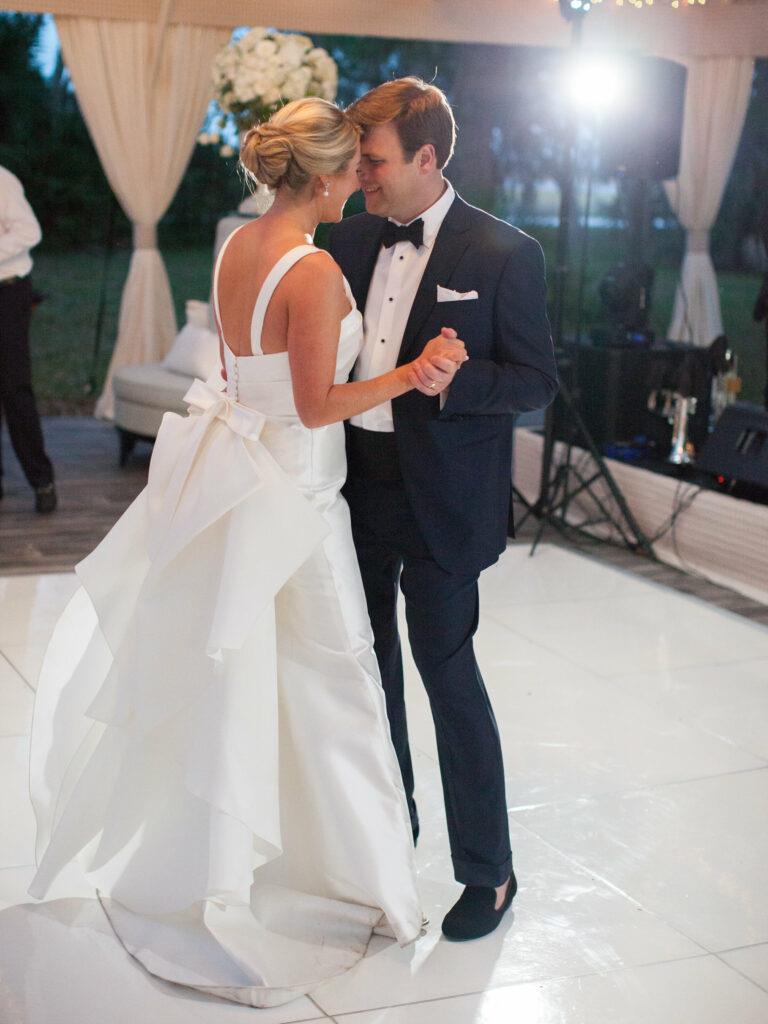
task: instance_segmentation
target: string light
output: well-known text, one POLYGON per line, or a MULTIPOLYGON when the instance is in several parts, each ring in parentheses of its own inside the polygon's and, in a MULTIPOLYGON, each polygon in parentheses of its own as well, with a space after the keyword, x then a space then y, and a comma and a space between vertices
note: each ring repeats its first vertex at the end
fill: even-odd
MULTIPOLYGON (((713 0, 613 0, 614 7, 622 7, 629 5, 639 10, 645 7, 656 7, 669 6, 674 9, 700 6, 704 6, 708 3, 712 6, 713 0)), ((589 11, 590 5, 594 7, 601 4, 604 0, 569 0, 570 5, 573 10, 583 14, 589 11)), ((729 0, 720 0, 721 3, 727 3, 729 0)), ((553 0, 556 4, 559 0, 553 0)))

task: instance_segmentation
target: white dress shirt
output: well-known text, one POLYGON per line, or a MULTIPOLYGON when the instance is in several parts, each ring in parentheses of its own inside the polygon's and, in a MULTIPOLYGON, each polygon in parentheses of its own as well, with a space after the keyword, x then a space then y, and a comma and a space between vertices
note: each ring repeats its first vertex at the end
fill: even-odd
POLYGON ((42 235, 40 227, 33 211, 25 197, 23 187, 17 177, 0 165, 0 281, 15 277, 23 277, 29 274, 33 266, 29 251, 41 241, 42 235))
MULTIPOLYGON (((364 315, 364 343, 353 373, 354 381, 368 380, 393 370, 396 366, 408 318, 440 227, 455 197, 453 186, 447 181, 447 187, 438 200, 419 217, 424 221, 423 238, 424 244, 417 249, 411 241, 401 241, 388 248, 382 246, 374 269, 367 297, 364 315)), ((387 402, 351 418, 350 422, 354 425, 368 430, 390 432, 394 430, 391 402, 387 402)))

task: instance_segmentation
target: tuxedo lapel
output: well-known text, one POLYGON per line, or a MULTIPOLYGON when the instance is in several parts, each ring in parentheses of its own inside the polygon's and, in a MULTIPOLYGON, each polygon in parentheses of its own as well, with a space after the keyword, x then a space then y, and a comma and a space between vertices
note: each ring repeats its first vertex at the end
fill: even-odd
POLYGON ((408 318, 398 358, 398 366, 412 358, 412 351, 422 327, 437 302, 437 285, 449 286, 451 275, 458 264, 470 241, 468 230, 470 226, 469 208, 457 195, 440 227, 408 318))
POLYGON ((365 225, 365 231, 361 238, 355 243, 346 274, 358 308, 362 312, 364 312, 371 280, 381 245, 381 236, 386 222, 384 218, 370 217, 370 223, 365 225))

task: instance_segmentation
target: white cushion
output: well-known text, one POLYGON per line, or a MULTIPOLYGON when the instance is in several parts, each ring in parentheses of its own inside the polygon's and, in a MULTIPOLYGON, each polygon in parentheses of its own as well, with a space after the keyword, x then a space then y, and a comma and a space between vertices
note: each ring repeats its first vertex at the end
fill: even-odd
POLYGON ((115 372, 113 380, 115 402, 114 407, 114 421, 116 426, 142 436, 153 437, 157 435, 165 411, 173 411, 185 416, 188 409, 182 398, 192 383, 192 377, 169 371, 159 363, 123 366, 115 372))
POLYGON ((168 370, 191 377, 206 380, 220 368, 219 335, 208 328, 209 307, 207 303, 191 300, 186 303, 187 323, 177 335, 170 350, 161 365, 168 370))
POLYGON ((164 410, 172 410, 185 413, 187 409, 182 398, 194 380, 191 376, 170 371, 160 363, 125 365, 114 372, 113 382, 114 398, 164 410))

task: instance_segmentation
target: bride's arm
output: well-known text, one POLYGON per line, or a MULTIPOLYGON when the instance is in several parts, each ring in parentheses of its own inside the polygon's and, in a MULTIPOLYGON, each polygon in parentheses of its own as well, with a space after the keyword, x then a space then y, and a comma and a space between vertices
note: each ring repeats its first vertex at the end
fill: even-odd
POLYGON ((288 298, 288 336, 287 343, 295 403, 299 417, 306 427, 316 428, 347 419, 410 391, 420 383, 417 373, 425 357, 442 362, 448 358, 456 366, 466 358, 462 343, 445 338, 432 339, 420 357, 389 372, 365 381, 334 384, 341 318, 350 310, 339 267, 329 257, 301 260, 292 271, 288 298))

